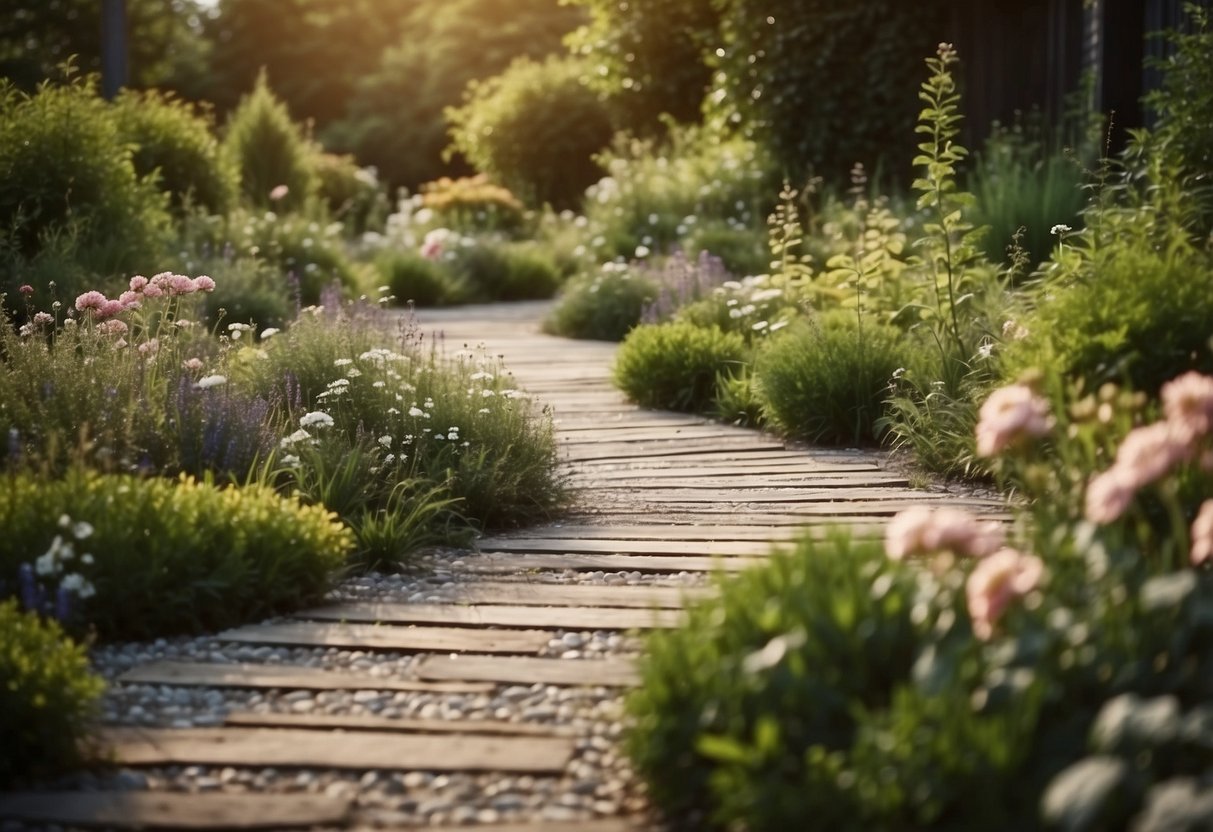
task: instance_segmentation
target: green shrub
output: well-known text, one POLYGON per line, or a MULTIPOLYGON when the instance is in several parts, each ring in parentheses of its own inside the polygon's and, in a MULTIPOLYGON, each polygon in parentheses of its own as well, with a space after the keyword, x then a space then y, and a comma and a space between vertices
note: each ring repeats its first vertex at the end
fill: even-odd
POLYGON ((323 507, 303 505, 261 486, 223 488, 186 478, 176 481, 72 471, 58 481, 11 473, 0 485, 0 523, 6 532, 0 544, 0 573, 15 576, 23 563, 31 563, 48 551, 66 514, 72 522, 91 524, 91 532, 75 546, 93 555, 89 564, 80 553, 79 568, 97 594, 82 601, 84 616, 101 638, 119 640, 218 630, 320 601, 353 545, 349 532, 323 507))
POLYGON ((249 257, 242 257, 230 260, 216 260, 202 266, 215 279, 216 289, 205 297, 203 309, 208 329, 226 328, 231 322, 254 324, 259 328, 280 328, 295 315, 296 309, 288 281, 279 271, 266 262, 249 257))
POLYGON ((1101 243, 1088 262, 1081 264, 1076 271, 1047 278, 1034 292, 1035 310, 1023 321, 1028 337, 1008 345, 1005 362, 1005 378, 1012 379, 1025 368, 1045 367, 1071 379, 1085 378, 1092 389, 1105 381, 1122 382, 1147 393, 1155 393, 1163 383, 1186 369, 1213 370, 1213 357, 1207 344, 1213 331, 1213 295, 1209 291, 1213 264, 1207 255, 1184 249, 1153 250, 1147 240, 1123 239, 1101 243))
POLYGON ((859 4, 841 4, 827 0, 721 0, 722 44, 718 50, 715 98, 720 117, 738 117, 745 132, 775 155, 779 167, 794 181, 804 181, 811 172, 843 185, 854 162, 862 162, 868 170, 906 171, 913 150, 908 142, 920 106, 916 97, 918 70, 923 55, 930 54, 946 28, 947 3, 940 0, 911 4, 890 0, 876 0, 859 4))
POLYGON ((484 231, 514 232, 522 227, 526 218, 525 206, 507 189, 492 183, 483 173, 475 176, 455 178, 444 177, 421 186, 421 205, 432 212, 437 222, 446 227, 465 232, 484 231))
POLYGON ((717 328, 700 328, 685 321, 636 327, 624 340, 617 354, 614 372, 615 382, 631 399, 646 407, 695 412, 708 412, 714 403, 719 378, 740 372, 749 360, 749 351, 744 340, 737 334, 723 332, 717 328))
POLYGON ((137 175, 156 179, 161 190, 169 194, 172 207, 178 214, 187 206, 199 207, 212 214, 225 214, 234 204, 238 190, 237 174, 230 159, 222 152, 213 131, 213 119, 209 110, 201 110, 168 94, 151 91, 139 92, 125 89, 114 103, 114 115, 123 140, 135 146, 132 159, 137 175))
POLYGON ((457 248, 450 263, 451 270, 467 288, 473 297, 489 300, 522 300, 547 298, 553 296, 562 282, 554 262, 536 246, 521 244, 498 244, 490 241, 478 240, 473 245, 457 248))
POLYGON ((852 312, 825 315, 818 321, 799 324, 772 338, 759 352, 755 362, 754 374, 764 417, 782 432, 799 439, 840 444, 870 442, 877 438, 875 425, 889 392, 889 384, 897 370, 914 360, 907 337, 898 329, 868 319, 860 326, 852 312))
POLYGON ((349 234, 360 234, 374 227, 380 227, 389 212, 388 200, 373 168, 359 167, 353 157, 319 152, 313 159, 318 185, 318 196, 332 217, 342 222, 349 234))
POLYGON ((298 209, 315 193, 318 184, 315 167, 315 153, 298 125, 292 121, 286 107, 273 93, 263 72, 258 78, 253 90, 243 98, 228 120, 224 130, 223 148, 238 170, 242 195, 252 206, 287 211, 298 209))
POLYGON ((5 739, 5 752, 0 757, 0 786, 10 786, 22 778, 34 779, 56 774, 78 763, 82 744, 97 712, 96 702, 103 690, 103 682, 92 673, 85 651, 68 639, 55 621, 41 621, 36 614, 21 611, 17 600, 0 601, 0 709, 0 733, 5 739))
POLYGON ((586 67, 577 61, 550 58, 542 64, 520 59, 501 75, 471 85, 463 106, 448 111, 453 146, 478 169, 537 204, 549 203, 559 208, 577 206, 586 188, 602 175, 593 155, 608 145, 613 131, 604 105, 585 82, 586 67))
POLYGON ((720 259, 728 273, 742 277, 763 274, 768 270, 770 263, 770 251, 764 234, 751 228, 712 222, 705 222, 697 226, 685 239, 684 246, 693 257, 705 252, 720 259))
MULTIPOLYGON (((0 85, 0 247, 25 260, 33 259, 46 247, 56 242, 94 276, 109 276, 126 270, 150 268, 157 262, 167 242, 168 216, 164 199, 150 179, 139 178, 131 159, 131 152, 108 105, 98 96, 93 81, 77 81, 65 86, 45 85, 32 95, 23 95, 6 85, 0 85)), ((23 280, 19 274, 9 274, 0 279, 0 291, 12 293, 23 280)))
POLYGON ((410 251, 387 249, 376 259, 376 267, 382 281, 389 287, 391 295, 400 303, 413 303, 419 306, 438 306, 462 301, 469 289, 455 279, 445 264, 410 251))
POLYGON ((656 300, 659 288, 652 279, 623 264, 609 262, 596 271, 572 278, 566 285, 556 305, 544 323, 544 331, 568 337, 608 341, 619 341, 640 322, 645 307, 656 300))

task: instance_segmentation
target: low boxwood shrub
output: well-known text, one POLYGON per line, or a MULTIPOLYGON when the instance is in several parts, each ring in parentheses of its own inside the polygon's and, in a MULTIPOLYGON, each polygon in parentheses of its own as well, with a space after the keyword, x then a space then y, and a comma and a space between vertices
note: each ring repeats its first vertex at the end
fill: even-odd
POLYGON ((685 322, 638 326, 625 339, 619 348, 613 373, 616 384, 633 400, 646 407, 695 412, 708 412, 715 402, 718 380, 722 377, 740 372, 749 360, 749 350, 743 339, 735 333, 726 333, 716 328, 702 328, 685 322))
POLYGON ((12 785, 21 778, 37 778, 56 774, 79 762, 81 746, 94 718, 98 716, 97 701, 103 689, 103 682, 92 673, 85 651, 67 637, 55 620, 41 620, 35 613, 22 610, 17 599, 0 601, 0 736, 4 737, 4 753, 0 755, 0 786, 12 785))
POLYGON ((566 337, 608 341, 619 341, 640 322, 645 308, 657 299, 659 288, 652 278, 625 264, 619 263, 607 263, 597 270, 575 276, 569 280, 561 294, 556 305, 544 323, 545 331, 566 337))
MULTIPOLYGON (((16 577, 24 564, 34 565, 42 582, 55 582, 77 573, 96 593, 80 598, 81 616, 102 639, 137 639, 220 629, 320 601, 353 546, 350 534, 325 507, 302 505, 297 499, 284 498, 265 486, 221 487, 193 479, 151 479, 74 470, 61 479, 47 480, 34 475, 10 474, 0 482, 0 524, 6 531, 0 543, 0 575, 16 577), (75 534, 70 556, 63 555, 67 527, 75 534)), ((58 588, 43 586, 53 596, 58 588)))
POLYGON ((795 438, 828 443, 864 443, 877 439, 875 425, 880 416, 895 372, 913 360, 912 340, 898 329, 870 319, 860 325, 854 313, 836 312, 794 325, 772 337, 757 354, 754 371, 757 391, 764 417, 780 431, 795 438))
POLYGON ((374 262, 379 276, 397 302, 403 304, 413 303, 419 306, 438 306, 460 302, 468 296, 468 287, 456 278, 444 263, 408 250, 385 249, 374 262))

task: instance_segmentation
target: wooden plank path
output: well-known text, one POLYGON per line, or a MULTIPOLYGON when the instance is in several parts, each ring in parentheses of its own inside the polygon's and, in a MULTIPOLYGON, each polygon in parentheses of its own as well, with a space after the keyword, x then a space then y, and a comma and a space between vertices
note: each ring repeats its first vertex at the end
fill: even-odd
MULTIPOLYGON (((216 641, 257 650, 280 646, 353 651, 372 658, 371 670, 258 661, 162 660, 134 666, 118 684, 162 689, 246 691, 258 697, 352 692, 357 697, 395 696, 433 704, 548 689, 586 690, 611 702, 637 681, 637 631, 679 626, 687 607, 718 592, 703 576, 726 575, 760 564, 802 535, 824 536, 828 525, 843 522, 859 535, 877 535, 896 510, 925 502, 948 502, 1005 517, 1001 504, 967 495, 916 491, 876 453, 791 446, 775 437, 692 416, 643 410, 625 401, 609 384, 615 345, 549 338, 538 333, 543 303, 428 312, 421 317, 423 331, 441 330, 447 349, 484 344, 490 354, 504 356, 517 384, 553 408, 560 458, 579 501, 566 516, 544 527, 482 538, 454 570, 455 578, 440 597, 395 602, 344 601, 216 634, 216 641), (608 634, 621 649, 604 655, 546 652, 567 636, 579 644, 585 633, 608 634), (616 583, 579 583, 568 576, 578 573, 613 575, 616 583)), ((101 736, 112 759, 129 768, 197 767, 365 772, 362 782, 375 782, 377 772, 479 774, 481 790, 523 774, 570 785, 592 743, 585 725, 498 717, 461 718, 283 710, 260 707, 226 712, 219 727, 185 728, 109 726, 101 736)), ((214 829, 321 828, 410 828, 425 824, 389 807, 369 805, 358 795, 93 791, 0 794, 0 818, 75 827, 214 829)), ((644 832, 660 828, 635 800, 607 793, 563 822, 525 811, 476 824, 486 832, 644 832)))

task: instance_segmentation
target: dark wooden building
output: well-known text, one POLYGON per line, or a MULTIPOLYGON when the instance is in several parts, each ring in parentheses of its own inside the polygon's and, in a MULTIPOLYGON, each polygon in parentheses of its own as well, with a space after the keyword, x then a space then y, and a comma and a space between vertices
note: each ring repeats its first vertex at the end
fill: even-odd
MULTIPOLYGON (((1019 113, 1037 111, 1056 124, 1087 82, 1089 86, 1087 105, 1102 113, 1114 113, 1115 132, 1147 124, 1148 118, 1139 99, 1158 83, 1158 72, 1148 67, 1148 57, 1165 57, 1167 42, 1150 34, 1164 30, 1188 28, 1190 21, 1182 0, 957 0, 953 9, 953 36, 964 65, 964 104, 971 130, 984 132, 992 122, 1011 123, 1019 113)), ((1196 5, 1212 8, 1213 0, 1196 0, 1196 5)))

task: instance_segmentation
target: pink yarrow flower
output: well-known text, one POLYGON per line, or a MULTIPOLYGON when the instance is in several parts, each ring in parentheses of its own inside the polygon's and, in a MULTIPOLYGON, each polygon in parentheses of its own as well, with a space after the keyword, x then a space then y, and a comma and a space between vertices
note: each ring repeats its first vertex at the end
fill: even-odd
POLYGON ((118 297, 119 302, 123 304, 124 308, 131 309, 136 309, 140 307, 141 303, 141 294, 133 290, 129 290, 124 292, 118 297))
POLYGON ((901 512, 891 521, 886 533, 886 553, 891 559, 899 560, 909 557, 948 551, 960 556, 982 558, 999 549, 1005 541, 1005 532, 1000 524, 990 521, 982 521, 967 512, 949 508, 934 509, 919 506, 901 512))
POLYGON ((200 275, 194 279, 197 290, 208 293, 213 292, 216 286, 215 282, 210 276, 204 275, 200 275))
POLYGON ((141 275, 136 275, 131 278, 129 282, 129 289, 134 292, 140 292, 147 286, 149 282, 147 278, 141 275))
POLYGON ((126 307, 120 300, 114 299, 106 299, 97 312, 100 318, 111 318, 126 310, 126 307))
POLYGON ((34 289, 32 285, 28 284, 23 284, 18 288, 19 293, 25 296, 29 296, 34 293, 34 289))
POLYGON ((1196 567, 1213 560, 1213 499, 1204 501, 1191 528, 1190 562, 1196 567))
POLYGON ((118 336, 125 335, 128 331, 128 327, 126 323, 118 319, 110 319, 100 323, 97 327, 97 331, 105 335, 118 336))
POLYGON ((194 280, 185 275, 173 274, 167 280, 170 295, 179 295, 190 294, 196 292, 198 288, 194 280))
POLYGON ((1088 485, 1085 496, 1084 515, 1088 521, 1103 525, 1109 524, 1119 519, 1130 506, 1136 494, 1137 486, 1133 477, 1124 469, 1114 466, 1093 478, 1088 485))
POLYGON ((1048 403, 1025 384, 1015 384, 997 390, 989 396, 980 409, 976 435, 978 456, 992 457, 1027 438, 1045 436, 1052 430, 1054 423, 1048 403))
POLYGON ((979 639, 986 640, 992 637, 995 626, 1015 599, 1021 598, 1036 589, 1040 584, 1044 574, 1044 565, 1039 557, 1008 548, 1004 548, 981 560, 969 576, 966 583, 966 599, 974 633, 979 639))

